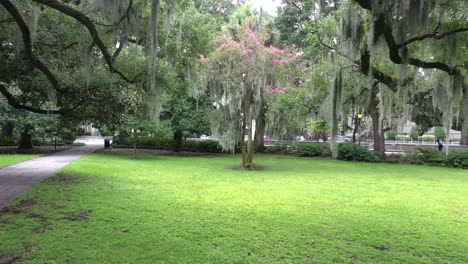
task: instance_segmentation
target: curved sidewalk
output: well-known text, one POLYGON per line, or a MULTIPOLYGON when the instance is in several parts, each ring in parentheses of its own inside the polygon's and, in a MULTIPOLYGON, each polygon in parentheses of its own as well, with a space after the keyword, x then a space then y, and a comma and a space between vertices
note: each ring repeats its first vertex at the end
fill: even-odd
POLYGON ((0 169, 0 208, 4 207, 34 185, 55 174, 63 167, 75 160, 86 154, 91 153, 103 148, 103 140, 93 139, 80 141, 86 144, 86 146, 80 147, 75 147, 69 150, 63 151, 12 165, 4 167, 0 169))

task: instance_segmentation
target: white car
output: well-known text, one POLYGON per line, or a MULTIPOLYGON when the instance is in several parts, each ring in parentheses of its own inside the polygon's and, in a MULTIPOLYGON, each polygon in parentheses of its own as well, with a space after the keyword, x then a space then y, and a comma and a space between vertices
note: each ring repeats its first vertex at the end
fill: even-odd
POLYGON ((200 139, 203 140, 207 140, 211 139, 211 137, 203 134, 203 135, 200 136, 200 139))

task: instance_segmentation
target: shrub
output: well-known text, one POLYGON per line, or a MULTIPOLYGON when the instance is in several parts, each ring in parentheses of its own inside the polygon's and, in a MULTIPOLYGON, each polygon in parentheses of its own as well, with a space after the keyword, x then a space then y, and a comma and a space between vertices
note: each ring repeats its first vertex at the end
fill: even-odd
POLYGON ((398 134, 394 131, 388 131, 387 134, 387 139, 390 140, 395 140, 397 135, 398 134))
POLYGON ((413 140, 417 140, 419 135, 419 133, 417 127, 418 126, 412 126, 410 132, 410 138, 413 140))
POLYGON ((445 161, 445 155, 439 151, 434 149, 426 148, 419 148, 414 151, 409 153, 408 155, 408 159, 410 163, 414 164, 435 165, 442 165, 445 161))
POLYGON ((420 136, 419 135, 418 140, 426 142, 432 142, 436 140, 435 136, 431 135, 422 135, 424 136, 420 136))
POLYGON ((16 144, 15 140, 13 138, 5 137, 0 137, 0 146, 15 146, 16 144))
POLYGON ((411 140, 411 137, 406 135, 396 135, 396 140, 400 141, 404 141, 407 142, 411 140))
POLYGON ((302 157, 315 157, 319 156, 323 157, 327 157, 332 155, 328 144, 318 143, 302 143, 297 145, 297 154, 302 157))
POLYGON ((446 136, 445 128, 441 127, 435 127, 434 130, 434 135, 435 139, 445 140, 446 136))
POLYGON ((289 152, 289 148, 288 145, 275 145, 273 146, 266 146, 265 148, 265 152, 270 153, 285 153, 289 152))
POLYGON ((374 153, 366 148, 366 147, 355 144, 349 143, 345 143, 347 144, 339 144, 338 147, 338 156, 337 158, 341 160, 352 161, 357 161, 376 162, 380 160, 378 156, 374 153))
POLYGON ((59 141, 62 143, 69 145, 73 144, 74 140, 75 142, 76 137, 75 133, 69 130, 62 130, 59 135, 61 140, 59 141))
POLYGON ((464 150, 466 151, 455 151, 449 152, 449 154, 446 159, 445 163, 447 166, 460 168, 467 169, 468 169, 468 151, 464 150))
MULTIPOLYGON (((214 153, 221 153, 222 150, 217 141, 206 140, 208 141, 182 141, 182 144, 180 148, 181 151, 197 152, 214 153)), ((175 140, 166 138, 146 137, 137 137, 137 148, 144 148, 164 150, 175 150, 175 140)), ((129 142, 127 142, 118 138, 118 140, 113 143, 118 147, 131 147, 133 144, 132 138, 129 139, 129 142)))
MULTIPOLYGON (((138 147, 144 147, 160 149, 165 150, 170 150, 174 149, 174 145, 175 145, 174 141, 171 139, 162 138, 150 137, 137 137, 136 139, 137 143, 136 141, 138 147)), ((133 145, 133 137, 131 141, 133 145)))
POLYGON ((217 141, 207 140, 205 141, 182 141, 182 144, 181 149, 183 150, 197 152, 215 153, 219 153, 223 152, 217 141))

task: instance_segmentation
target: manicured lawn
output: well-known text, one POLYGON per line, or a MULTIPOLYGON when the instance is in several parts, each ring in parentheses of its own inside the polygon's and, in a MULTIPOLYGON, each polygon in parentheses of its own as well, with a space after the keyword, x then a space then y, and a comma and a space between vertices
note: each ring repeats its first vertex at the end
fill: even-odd
POLYGON ((143 155, 136 161, 125 155, 92 154, 64 168, 60 174, 43 182, 22 196, 23 202, 0 219, 0 255, 11 258, 17 257, 28 263, 305 263, 356 263, 468 263, 468 171, 434 167, 379 164, 351 163, 327 160, 278 156, 261 156, 256 161, 267 169, 253 172, 234 170, 228 168, 239 163, 239 156, 203 157, 168 157, 143 155))
POLYGON ((28 160, 39 157, 42 155, 28 154, 0 154, 0 168, 3 167, 10 165, 28 160))

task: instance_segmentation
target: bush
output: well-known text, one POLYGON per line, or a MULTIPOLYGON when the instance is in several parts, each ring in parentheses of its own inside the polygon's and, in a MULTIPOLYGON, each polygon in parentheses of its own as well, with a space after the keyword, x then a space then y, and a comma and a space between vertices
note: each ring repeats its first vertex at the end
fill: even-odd
POLYGON ((439 151, 434 149, 426 148, 419 148, 414 151, 409 153, 408 155, 408 159, 410 163, 414 164, 433 165, 442 165, 445 161, 445 155, 439 151))
POLYGON ((412 126, 410 132, 410 138, 413 140, 417 140, 419 135, 419 133, 417 127, 418 126, 412 126))
POLYGON ((265 148, 265 152, 268 153, 288 153, 289 151, 289 146, 287 145, 275 145, 273 146, 266 146, 265 148))
POLYGON ((341 160, 352 161, 378 162, 380 160, 378 156, 374 153, 366 148, 366 147, 355 144, 349 143, 345 143, 347 144, 339 144, 338 147, 338 156, 337 158, 341 160))
POLYGON ((420 136, 419 135, 418 140, 426 142, 434 142, 436 140, 435 136, 431 135, 422 135, 424 136, 420 136))
POLYGON ((411 140, 411 137, 406 135, 396 135, 396 140, 400 141, 404 141, 407 142, 411 140))
POLYGON ((435 139, 444 140, 445 140, 446 136, 445 128, 441 127, 435 127, 434 130, 434 135, 435 139))
POLYGON ((16 144, 15 140, 13 138, 5 137, 0 137, 0 146, 15 146, 16 144))
MULTIPOLYGON (((217 141, 212 141, 209 140, 205 141, 182 141, 180 149, 182 151, 196 152, 215 153, 221 153, 222 150, 217 141)), ((175 150, 175 140, 166 138, 146 137, 137 137, 137 148, 144 148, 164 150, 175 150)), ((133 143, 133 139, 131 138, 127 140, 121 140, 119 136, 114 143, 117 147, 132 147, 133 143)))
POLYGON ((319 156, 324 157, 328 157, 332 155, 328 144, 318 143, 302 143, 297 145, 297 154, 302 157, 317 157, 319 156))
POLYGON ((223 152, 217 141, 205 140, 207 141, 182 141, 182 144, 181 149, 185 151, 199 152, 212 153, 219 153, 223 152))
POLYGON ((453 152, 449 152, 449 154, 446 159, 445 163, 447 166, 460 168, 467 169, 468 169, 468 151, 451 151, 453 152))
POLYGON ((395 140, 397 135, 398 134, 394 131, 388 131, 387 134, 387 139, 390 140, 395 140))
POLYGON ((61 143, 69 145, 73 144, 74 140, 75 142, 76 137, 75 133, 69 130, 64 130, 59 133, 59 135, 61 140, 60 141, 61 143))
MULTIPOLYGON (((138 147, 144 147, 160 149, 165 150, 170 150, 174 149, 175 143, 172 139, 163 138, 149 137, 137 137, 136 139, 136 143, 138 147)), ((130 138, 130 145, 134 144, 133 143, 134 138, 130 138)))

